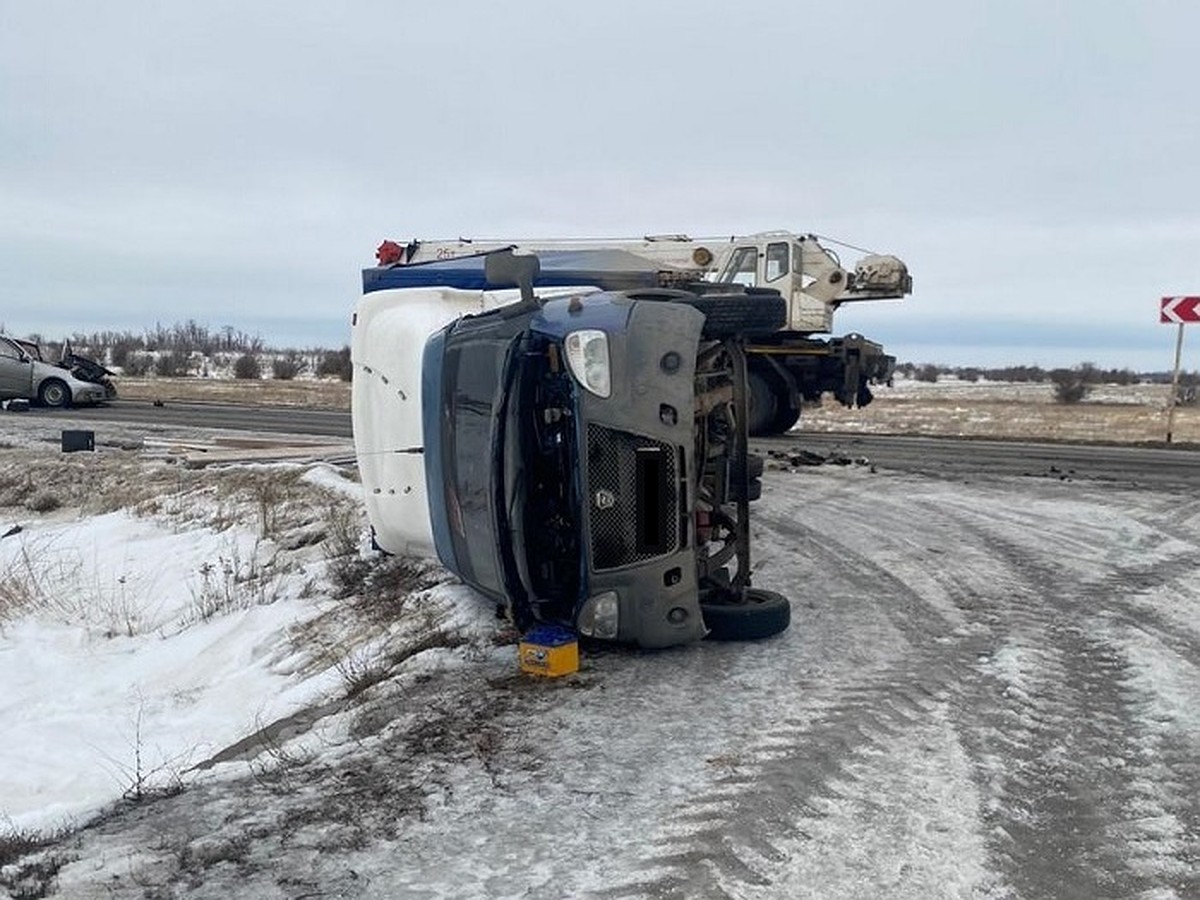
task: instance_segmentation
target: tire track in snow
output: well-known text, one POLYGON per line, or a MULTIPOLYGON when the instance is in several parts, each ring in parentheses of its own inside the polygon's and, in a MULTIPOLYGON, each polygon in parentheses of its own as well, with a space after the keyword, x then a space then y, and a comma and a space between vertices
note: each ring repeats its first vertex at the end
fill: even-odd
MULTIPOLYGON (((990 801, 986 816, 994 836, 993 852, 1012 885, 1025 897, 1195 897, 1195 860, 1160 823, 1175 817, 1161 790, 1146 788, 1157 780, 1179 781, 1181 759, 1168 756, 1154 761, 1156 772, 1148 778, 1143 748, 1146 737, 1137 714, 1147 697, 1134 685, 1127 656, 1108 636, 1102 617, 1129 616, 1126 584, 1145 591, 1177 581, 1193 564, 1187 557, 1168 557, 1124 567, 1116 565, 1098 577, 1079 579, 1061 566, 1062 557, 1078 545, 1077 536, 1030 520, 1022 531, 998 527, 961 509, 952 514, 967 527, 986 533, 997 555, 1023 567, 1034 592, 1012 611, 1020 626, 1009 645, 1035 664, 1001 692, 1011 694, 1009 707, 980 705, 978 726, 963 729, 977 758, 990 801), (1006 745, 1003 756, 991 754, 988 741, 1002 734, 1006 745)), ((1195 638, 1168 626, 1160 636, 1195 660, 1195 638)), ((1098 541, 1094 550, 1100 562, 1108 555, 1098 541)), ((1196 792, 1184 804, 1195 810, 1196 792)))
POLYGON ((1106 622, 1104 628, 1107 640, 1125 649, 1126 658, 1133 660, 1126 673, 1139 698, 1133 709, 1139 728, 1135 757, 1129 763, 1133 793, 1130 803, 1131 822, 1115 829, 1115 837, 1126 841, 1129 848, 1129 864, 1134 870, 1169 886, 1151 896, 1200 897, 1200 770, 1200 738, 1192 716, 1192 727, 1180 725, 1170 697, 1190 708, 1200 693, 1200 672, 1193 666, 1172 666, 1169 675, 1153 671, 1160 664, 1153 660, 1162 652, 1169 658, 1173 652, 1151 635, 1135 627, 1106 622), (1152 648, 1148 667, 1146 647, 1152 648))
MULTIPOLYGON (((1165 503, 1158 518, 1146 515, 1143 495, 1126 495, 1135 507, 1120 516, 1143 526, 1143 534, 1125 524, 1111 536, 1106 519, 1112 516, 1109 496, 1088 499, 1084 503, 1094 505, 1098 521, 1076 521, 1038 514, 1036 507, 1005 511, 997 522, 997 511, 973 496, 942 509, 964 534, 977 535, 1023 583, 1000 608, 981 618, 997 636, 1023 648, 1040 676, 1037 689, 1024 695, 1020 714, 1000 722, 961 723, 965 741, 993 732, 1004 736, 1006 768, 1017 762, 1021 770, 993 796, 985 819, 1004 837, 994 843, 996 856, 1009 881, 1024 896, 1106 897, 1153 893, 1157 896, 1200 896, 1196 877, 1197 755, 1166 749, 1156 756, 1150 777, 1143 771, 1145 735, 1136 714, 1147 698, 1132 682, 1127 658, 1097 627, 1097 616, 1150 632, 1193 667, 1198 659, 1196 634, 1130 602, 1130 588, 1143 593, 1195 578, 1194 545, 1170 546, 1162 537, 1175 535, 1175 508, 1165 503), (1085 556, 1086 578, 1063 568, 1062 559, 1085 556), (1177 793, 1145 788, 1157 779, 1186 789, 1177 793), (1182 833, 1160 830, 1163 817, 1186 823, 1182 833), (1142 554, 1158 554, 1148 563, 1142 554)), ((997 708, 983 696, 966 709, 984 712, 997 708)), ((982 745, 972 744, 978 758, 987 760, 982 745)))
MULTIPOLYGON (((962 703, 956 687, 984 646, 979 635, 958 628, 900 577, 830 537, 820 527, 803 525, 777 513, 762 511, 756 521, 787 539, 801 542, 805 552, 816 558, 821 572, 837 573, 838 595, 886 598, 882 607, 910 647, 902 657, 837 690, 816 686, 804 704, 809 715, 787 719, 765 733, 747 750, 747 764, 738 772, 716 778, 710 788, 690 799, 653 843, 654 849, 642 862, 648 877, 602 892, 602 897, 725 897, 740 886, 766 887, 770 881, 754 860, 773 861, 786 855, 780 844, 806 839, 803 822, 826 818, 829 804, 859 796, 858 777, 850 767, 871 755, 885 758, 939 707, 962 703)), ((951 578, 942 581, 955 605, 968 604, 968 593, 951 578)), ((880 509, 872 509, 876 528, 880 509)), ((907 521, 906 511, 896 521, 907 521)))
POLYGON ((978 764, 993 858, 1020 897, 1130 897, 1156 886, 1129 868, 1127 842, 1113 839, 1112 824, 1130 825, 1129 805, 1135 791, 1128 762, 1136 757, 1136 737, 1129 706, 1135 700, 1124 676, 1125 662, 1113 646, 1092 639, 1070 626, 1050 625, 1047 641, 1025 656, 1035 664, 1021 672, 1021 684, 998 682, 1000 702, 973 710, 971 724, 963 729, 965 742, 978 764))
POLYGON ((1196 561, 1200 556, 1200 548, 1193 548, 1188 552, 1144 566, 1109 573, 1104 577, 1088 584, 1093 588, 1099 601, 1098 610, 1104 612, 1108 618, 1152 634, 1194 667, 1200 668, 1200 646, 1197 642, 1197 631, 1188 629, 1146 603, 1136 602, 1161 590, 1190 585, 1200 575, 1196 561))
POLYGON ((638 897, 681 898, 737 896, 740 886, 764 888, 772 884, 767 863, 780 863, 788 857, 787 845, 808 840, 805 823, 826 819, 832 805, 861 798, 865 792, 854 769, 866 758, 889 758, 896 744, 940 707, 956 703, 958 698, 944 688, 952 671, 969 657, 969 651, 959 650, 960 659, 948 661, 931 653, 879 673, 873 680, 854 686, 811 718, 786 720, 764 734, 748 751, 748 761, 735 772, 716 777, 710 787, 685 804, 652 841, 652 850, 640 863, 648 876, 598 894, 603 897, 638 897))
MULTIPOLYGON (((1195 870, 1194 840, 1161 839, 1155 827, 1164 815, 1182 822, 1194 838, 1195 800, 1171 813, 1144 785, 1135 712, 1143 697, 1130 681, 1127 659, 1093 627, 1097 610, 1128 606, 1108 592, 1132 582, 1144 589, 1178 579, 1187 572, 1188 561, 1169 557, 1151 564, 1113 565, 1103 539, 1089 548, 1072 519, 1034 510, 1006 516, 1012 486, 973 491, 954 509, 893 495, 860 505, 859 521, 846 514, 855 507, 836 503, 837 539, 808 505, 805 526, 775 512, 760 512, 756 523, 798 543, 851 594, 884 597, 889 616, 910 646, 903 658, 840 690, 833 700, 808 702, 813 715, 791 719, 764 735, 750 753, 751 765, 721 779, 679 811, 645 860, 646 877, 608 892, 603 896, 739 896, 745 888, 764 888, 771 861, 786 853, 781 847, 805 839, 804 822, 822 820, 831 805, 856 794, 855 762, 903 743, 940 703, 949 705, 961 741, 971 754, 984 800, 979 812, 997 877, 986 890, 1026 897, 1189 896, 1195 884, 1179 873, 1195 870), (914 509, 922 513, 922 531, 945 546, 935 576, 914 582, 911 567, 902 577, 875 562, 880 546, 850 546, 856 526, 872 536, 912 528, 914 509), (1020 654, 1025 686, 1007 684, 992 661, 997 650, 1020 654), (1063 552, 1089 556, 1086 566, 1103 568, 1100 578, 1078 579, 1059 565, 1063 552), (996 572, 982 587, 967 567, 985 550, 996 572), (959 628, 945 609, 947 599, 963 615, 959 628), (931 604, 931 586, 945 593, 931 604)), ((1197 772, 1176 753, 1154 761, 1179 787, 1191 787, 1197 772)), ((1194 655, 1194 639, 1178 628, 1161 632, 1174 647, 1194 655)))

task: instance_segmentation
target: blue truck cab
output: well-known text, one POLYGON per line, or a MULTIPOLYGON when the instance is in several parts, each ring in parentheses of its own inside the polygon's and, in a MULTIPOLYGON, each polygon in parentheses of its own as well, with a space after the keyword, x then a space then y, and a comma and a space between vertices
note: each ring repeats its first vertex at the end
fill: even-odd
MULTIPOLYGON (((728 296, 716 305, 683 291, 636 285, 624 290, 569 290, 549 298, 536 298, 527 284, 520 300, 456 315, 424 340, 419 363, 419 444, 385 449, 378 441, 380 406, 400 394, 411 404, 412 386, 378 385, 380 363, 355 358, 355 427, 360 463, 391 449, 420 460, 424 478, 418 492, 363 470, 375 535, 396 533, 387 527, 389 498, 421 493, 427 509, 429 544, 444 565, 477 591, 504 605, 522 630, 538 622, 565 625, 586 636, 656 647, 692 642, 705 636, 762 637, 786 628, 789 610, 783 597, 749 588, 748 508, 761 486, 746 448, 745 361, 738 343, 745 328, 777 328, 783 300, 750 294, 737 321, 712 324, 712 309, 729 316, 728 296)), ((406 267, 409 279, 455 281, 454 291, 512 286, 471 282, 432 264, 406 267)), ((606 280, 597 273, 570 272, 566 279, 606 280)), ((396 286, 396 277, 373 272, 374 283, 396 286)), ((474 270, 475 261, 455 260, 454 271, 474 270)), ((368 342, 357 337, 352 352, 366 356, 368 342)), ((413 506, 398 515, 415 516, 413 506)))

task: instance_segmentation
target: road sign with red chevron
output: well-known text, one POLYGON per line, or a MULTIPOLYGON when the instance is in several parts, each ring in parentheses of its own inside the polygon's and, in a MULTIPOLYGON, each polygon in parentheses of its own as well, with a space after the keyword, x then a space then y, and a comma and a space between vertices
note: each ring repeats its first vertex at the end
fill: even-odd
POLYGON ((1161 297, 1160 322, 1180 324, 1189 323, 1200 323, 1200 296, 1161 297))

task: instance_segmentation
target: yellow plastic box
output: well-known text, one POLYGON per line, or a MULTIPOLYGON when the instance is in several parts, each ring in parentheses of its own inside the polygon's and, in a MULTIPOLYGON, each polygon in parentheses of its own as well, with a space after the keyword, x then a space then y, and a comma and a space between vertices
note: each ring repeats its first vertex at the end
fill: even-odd
POLYGON ((526 673, 543 676, 557 677, 574 673, 579 670, 579 653, 576 635, 569 630, 555 626, 539 626, 527 633, 519 642, 518 651, 520 670, 526 673))

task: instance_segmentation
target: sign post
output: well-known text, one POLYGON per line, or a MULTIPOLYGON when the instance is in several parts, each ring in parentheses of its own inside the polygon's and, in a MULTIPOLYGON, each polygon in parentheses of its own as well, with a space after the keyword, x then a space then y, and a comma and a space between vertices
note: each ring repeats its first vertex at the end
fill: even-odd
POLYGON ((1178 392, 1184 325, 1188 323, 1200 323, 1200 296, 1178 296, 1174 297, 1162 297, 1160 303, 1160 323, 1174 323, 1178 325, 1171 390, 1168 405, 1168 416, 1166 438, 1168 445, 1172 441, 1174 415, 1178 392))

